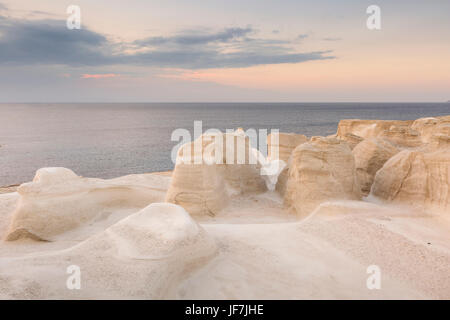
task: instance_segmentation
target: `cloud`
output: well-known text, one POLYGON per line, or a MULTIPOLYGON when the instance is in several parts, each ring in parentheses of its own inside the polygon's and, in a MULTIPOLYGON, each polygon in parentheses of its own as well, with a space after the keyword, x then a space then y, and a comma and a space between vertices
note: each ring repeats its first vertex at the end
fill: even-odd
MULTIPOLYGON (((239 68, 260 65, 288 63, 298 63, 315 60, 334 59, 330 50, 325 50, 309 52, 300 52, 291 46, 296 43, 285 40, 261 38, 256 37, 258 31, 251 27, 241 28, 227 28, 214 32, 205 29, 191 30, 185 30, 170 36, 159 36, 136 40, 130 43, 117 43, 108 39, 103 35, 90 30, 84 27, 80 30, 67 30, 65 20, 48 19, 42 20, 30 20, 6 19, 0 19, 0 65, 62 65, 75 67, 86 66, 129 65, 168 68, 196 69, 219 68, 239 68)), ((304 38, 308 35, 300 35, 304 38)))
POLYGON ((53 18, 60 17, 60 15, 58 14, 48 12, 39 10, 31 10, 33 11, 28 11, 29 15, 34 16, 40 16, 41 18, 45 17, 49 18, 47 17, 53 18))
POLYGON ((253 32, 252 28, 248 27, 246 28, 228 28, 222 31, 213 33, 203 32, 205 31, 184 32, 180 34, 168 37, 151 37, 141 40, 135 41, 135 44, 142 46, 150 46, 166 44, 171 44, 187 46, 192 45, 200 45, 207 44, 215 42, 227 42, 244 37, 250 33, 253 32))
POLYGON ((254 52, 240 52, 236 53, 222 54, 216 52, 199 51, 195 52, 154 52, 135 56, 136 62, 146 65, 151 65, 157 61, 157 65, 163 67, 172 67, 177 64, 180 68, 193 69, 226 68, 242 68, 250 66, 289 63, 297 63, 315 60, 333 59, 333 56, 324 56, 331 51, 322 51, 303 53, 294 53, 278 54, 274 55, 254 52))
POLYGON ((309 35, 307 34, 299 34, 296 39, 298 40, 302 40, 307 38, 309 35))
POLYGON ((8 10, 7 6, 3 4, 0 2, 0 11, 7 11, 8 10))
POLYGON ((325 37, 327 38, 323 38, 322 40, 327 41, 341 41, 342 39, 343 38, 335 37, 325 37))
POLYGON ((118 57, 114 56, 111 51, 111 45, 104 36, 86 29, 76 30, 70 30, 66 28, 65 21, 59 20, 17 20, 5 19, 0 22, 0 33, 3 35, 0 38, 0 64, 56 64, 76 66, 85 65, 102 65, 116 63, 118 62, 118 57))
POLYGON ((119 75, 118 74, 110 73, 108 74, 84 74, 80 77, 83 79, 99 79, 110 78, 119 77, 119 75))

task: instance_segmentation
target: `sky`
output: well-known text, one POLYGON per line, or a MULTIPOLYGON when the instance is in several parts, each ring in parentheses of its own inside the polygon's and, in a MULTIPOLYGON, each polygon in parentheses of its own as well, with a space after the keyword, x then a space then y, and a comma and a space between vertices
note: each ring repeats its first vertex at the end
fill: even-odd
POLYGON ((450 1, 384 0, 319 0, 313 1, 291 0, 192 0, 186 1, 160 0, 69 0, 0 0, 0 102, 440 102, 450 100, 450 1), (381 30, 369 30, 365 23, 370 15, 366 11, 370 5, 377 5, 381 11, 381 30), (67 29, 67 7, 77 4, 81 11, 81 29, 67 29))

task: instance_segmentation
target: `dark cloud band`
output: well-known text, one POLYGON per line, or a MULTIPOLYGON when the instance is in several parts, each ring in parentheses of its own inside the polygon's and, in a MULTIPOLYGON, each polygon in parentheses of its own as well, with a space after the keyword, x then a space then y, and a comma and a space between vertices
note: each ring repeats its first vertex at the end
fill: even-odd
POLYGON ((289 42, 284 40, 251 38, 257 31, 250 27, 244 28, 228 28, 218 32, 210 32, 206 30, 186 31, 169 37, 151 37, 128 43, 117 44, 108 40, 105 36, 85 28, 78 30, 69 30, 65 27, 66 23, 62 20, 26 20, 8 19, 4 17, 0 19, 0 64, 15 65, 40 64, 77 66, 136 65, 192 69, 246 67, 266 64, 297 63, 314 60, 334 59, 330 51, 323 51, 300 53, 289 47, 289 42), (132 49, 133 54, 125 54, 123 48, 132 49))

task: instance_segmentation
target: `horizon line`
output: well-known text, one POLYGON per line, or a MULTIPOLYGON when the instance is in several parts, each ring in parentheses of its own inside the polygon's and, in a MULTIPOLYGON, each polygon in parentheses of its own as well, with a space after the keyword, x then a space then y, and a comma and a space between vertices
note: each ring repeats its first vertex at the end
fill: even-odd
POLYGON ((271 103, 286 104, 317 103, 315 104, 324 103, 450 103, 450 100, 446 101, 120 101, 116 102, 108 101, 0 101, 0 104, 123 104, 127 103, 132 104, 175 104, 177 103, 182 104, 182 103, 186 104, 190 103, 195 104, 195 103, 200 104, 235 104, 239 103, 246 104, 256 104, 271 103))

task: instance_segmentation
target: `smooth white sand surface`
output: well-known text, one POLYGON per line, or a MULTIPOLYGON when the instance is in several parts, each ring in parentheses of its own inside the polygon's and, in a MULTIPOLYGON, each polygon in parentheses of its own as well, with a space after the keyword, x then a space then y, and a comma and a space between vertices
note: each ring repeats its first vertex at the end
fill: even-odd
MULTIPOLYGON (((195 218, 199 228, 183 212, 163 206, 146 211, 118 210, 89 224, 62 234, 49 241, 21 240, 0 243, 0 299, 95 299, 106 298, 131 299, 421 299, 450 299, 450 222, 439 216, 416 212, 410 209, 365 201, 339 201, 322 203, 313 214, 302 220, 284 209, 281 198, 274 191, 256 195, 241 195, 233 197, 230 205, 215 217, 195 218), (66 270, 69 265, 78 265, 81 269, 81 290, 69 290, 66 286, 67 275, 66 270), (378 265, 381 271, 381 289, 369 290, 366 285, 368 265, 378 265), (155 224, 168 231, 172 236, 164 237, 155 224)), ((0 195, 0 234, 4 234, 18 198, 17 192, 0 195)), ((131 183, 139 181, 144 185, 149 178, 141 179, 136 175, 124 179, 131 183)), ((168 186, 159 180, 160 185, 168 186)))

